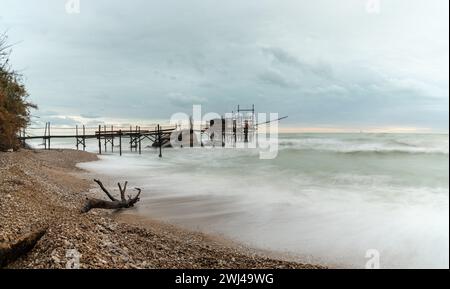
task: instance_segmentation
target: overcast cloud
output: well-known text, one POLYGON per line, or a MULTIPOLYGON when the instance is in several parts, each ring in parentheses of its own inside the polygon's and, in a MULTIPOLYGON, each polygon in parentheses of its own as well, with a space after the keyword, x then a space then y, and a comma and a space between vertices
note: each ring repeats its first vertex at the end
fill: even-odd
POLYGON ((233 110, 235 105, 255 105, 259 111, 274 112, 289 116, 289 123, 296 126, 387 127, 414 127, 448 131, 449 69, 449 9, 447 0, 380 0, 380 13, 368 13, 365 0, 271 0, 231 0, 226 1, 204 0, 81 0, 81 14, 66 14, 64 0, 0 0, 0 31, 7 31, 11 42, 15 44, 11 63, 26 76, 25 81, 32 99, 40 108, 39 113, 43 119, 58 115, 61 122, 69 124, 81 119, 168 119, 174 112, 192 110, 192 104, 202 104, 204 110, 222 113, 233 110))

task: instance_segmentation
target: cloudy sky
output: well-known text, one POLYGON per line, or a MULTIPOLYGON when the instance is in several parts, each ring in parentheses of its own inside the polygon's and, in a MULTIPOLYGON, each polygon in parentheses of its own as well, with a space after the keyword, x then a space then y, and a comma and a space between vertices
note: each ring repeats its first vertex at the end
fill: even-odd
POLYGON ((204 112, 230 112, 237 104, 246 105, 255 104, 258 111, 290 115, 285 126, 318 129, 376 129, 383 130, 408 129, 448 131, 449 77, 449 14, 448 0, 342 0, 229 0, 225 1, 207 0, 80 0, 80 13, 67 13, 66 2, 75 0, 0 0, 0 31, 7 31, 11 43, 15 44, 11 59, 14 68, 23 73, 32 100, 39 105, 41 118, 62 124, 71 124, 75 121, 88 122, 168 119, 174 112, 189 112, 194 104, 202 104, 204 112))

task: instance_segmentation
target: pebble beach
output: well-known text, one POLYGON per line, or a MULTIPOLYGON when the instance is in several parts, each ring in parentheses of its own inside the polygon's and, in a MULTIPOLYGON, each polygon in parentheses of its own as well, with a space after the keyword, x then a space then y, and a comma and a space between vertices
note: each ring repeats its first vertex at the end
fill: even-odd
POLYGON ((12 243, 25 234, 46 228, 46 232, 30 252, 11 263, 5 268, 65 268, 72 266, 73 251, 77 253, 77 268, 125 268, 129 269, 150 268, 168 268, 187 269, 210 268, 291 268, 306 269, 323 268, 320 266, 280 260, 230 242, 225 242, 214 236, 187 230, 168 224, 151 220, 142 220, 129 215, 107 210, 93 210, 85 215, 79 211, 88 197, 105 198, 106 196, 97 188, 92 180, 94 176, 76 167, 76 163, 96 161, 98 157, 92 153, 70 150, 22 150, 18 152, 0 153, 0 244, 12 243))

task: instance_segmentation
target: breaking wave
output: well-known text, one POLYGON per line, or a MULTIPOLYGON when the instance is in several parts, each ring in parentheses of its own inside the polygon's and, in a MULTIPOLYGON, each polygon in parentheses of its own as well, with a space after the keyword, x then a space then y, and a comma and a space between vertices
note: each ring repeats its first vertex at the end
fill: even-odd
POLYGON ((279 139, 279 145, 281 149, 310 150, 344 153, 400 153, 423 154, 440 154, 449 155, 449 143, 448 138, 434 138, 431 136, 427 139, 420 141, 405 138, 401 136, 396 139, 395 137, 369 137, 365 138, 359 137, 337 138, 328 138, 309 136, 301 136, 297 138, 279 139))

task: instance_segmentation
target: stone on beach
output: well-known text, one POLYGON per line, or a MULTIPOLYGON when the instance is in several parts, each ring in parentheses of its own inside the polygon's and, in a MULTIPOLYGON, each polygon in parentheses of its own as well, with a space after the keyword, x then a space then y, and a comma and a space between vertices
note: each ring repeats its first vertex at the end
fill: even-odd
POLYGON ((150 225, 142 226, 136 222, 128 223, 116 219, 114 213, 97 210, 84 214, 80 214, 80 208, 87 197, 104 198, 103 193, 98 190, 90 190, 95 184, 87 179, 93 179, 74 165, 79 162, 96 161, 96 155, 84 152, 70 150, 36 151, 23 150, 15 153, 0 153, 0 243, 13 241, 23 235, 44 227, 48 228, 45 234, 30 252, 8 266, 12 268, 72 268, 72 262, 79 262, 79 268, 239 268, 319 268, 319 266, 276 260, 261 256, 255 256, 238 247, 225 245, 201 233, 192 232, 154 221, 150 225))

